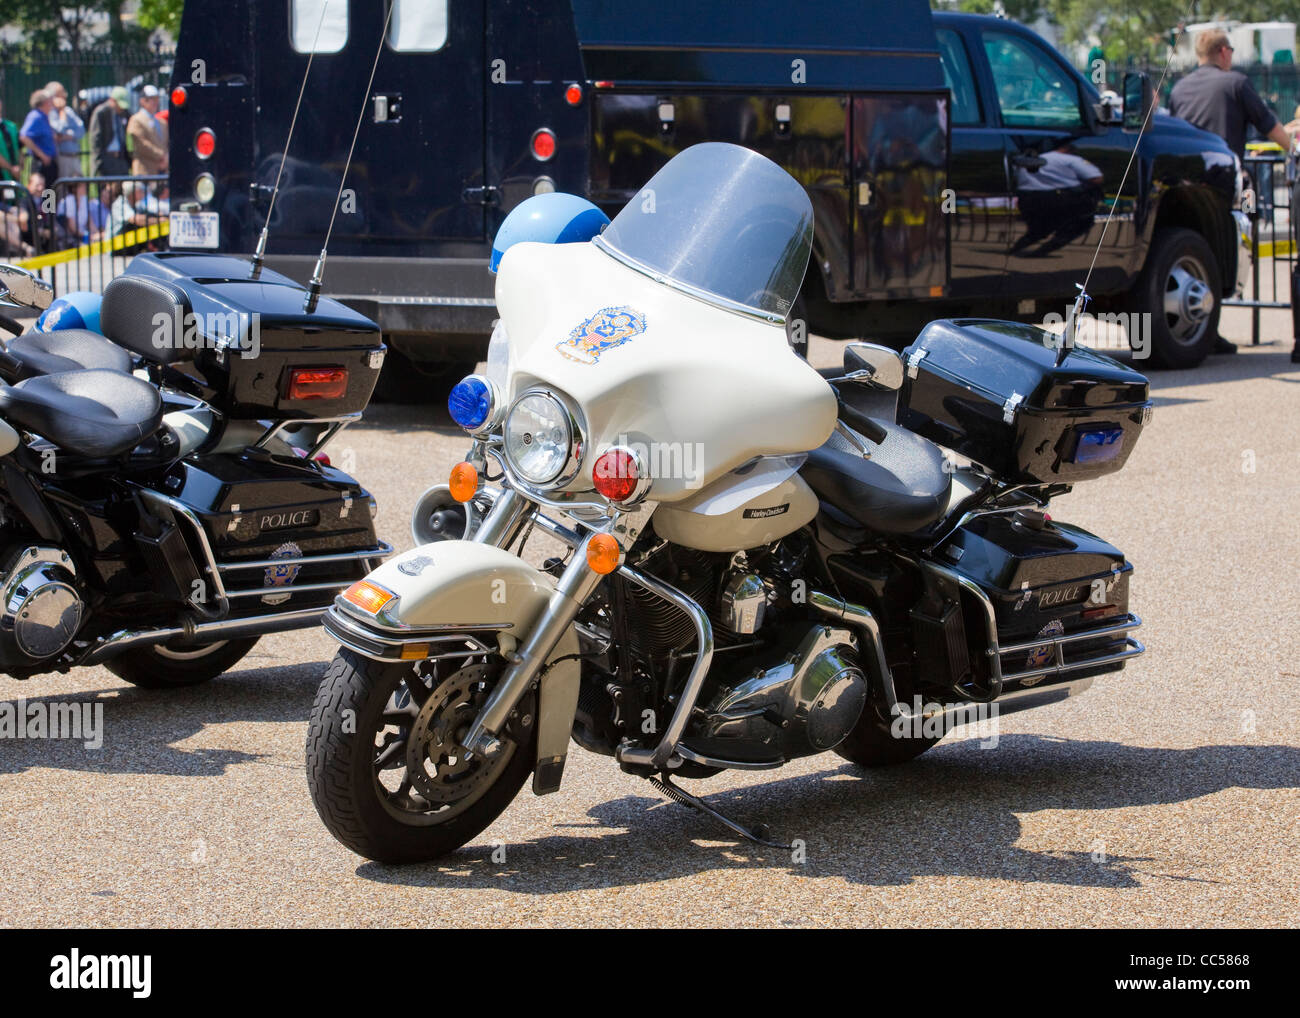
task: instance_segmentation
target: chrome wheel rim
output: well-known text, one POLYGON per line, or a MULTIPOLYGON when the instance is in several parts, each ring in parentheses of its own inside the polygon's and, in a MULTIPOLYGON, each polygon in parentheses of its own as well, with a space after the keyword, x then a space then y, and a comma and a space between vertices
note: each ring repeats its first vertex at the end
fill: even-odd
POLYGON ((384 809, 407 825, 426 826, 444 823, 464 812, 489 790, 513 757, 517 745, 503 737, 501 751, 491 759, 468 754, 462 742, 492 688, 493 669, 483 660, 450 671, 448 665, 424 661, 404 671, 390 694, 372 736, 372 766, 375 788, 384 809))
POLYGON ((230 642, 223 640, 198 646, 182 647, 171 647, 166 644, 158 644, 154 645, 155 652, 161 657, 170 660, 183 662, 197 660, 208 657, 230 642))
POLYGON ((1184 346, 1195 346, 1204 335, 1215 306, 1215 296, 1209 285, 1207 270, 1198 259, 1185 255, 1173 264, 1167 276, 1163 298, 1163 310, 1167 327, 1174 342, 1184 346))

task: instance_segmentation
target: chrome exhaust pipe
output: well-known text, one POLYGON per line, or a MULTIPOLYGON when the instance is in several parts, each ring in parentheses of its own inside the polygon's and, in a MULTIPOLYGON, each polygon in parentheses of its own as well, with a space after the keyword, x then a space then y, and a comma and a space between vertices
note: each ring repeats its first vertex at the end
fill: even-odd
POLYGON ((85 653, 77 663, 84 666, 99 664, 123 652, 137 647, 154 645, 180 638, 197 645, 219 641, 312 627, 318 625, 328 607, 311 607, 257 617, 194 622, 187 620, 185 625, 141 630, 122 630, 100 640, 85 653))

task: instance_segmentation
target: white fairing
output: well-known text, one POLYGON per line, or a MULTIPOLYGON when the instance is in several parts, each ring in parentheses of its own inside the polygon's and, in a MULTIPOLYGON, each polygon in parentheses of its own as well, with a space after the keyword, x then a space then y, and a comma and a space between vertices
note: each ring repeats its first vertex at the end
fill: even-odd
POLYGON ((560 245, 519 243, 507 250, 497 274, 496 301, 510 345, 506 384, 502 386, 507 403, 529 387, 541 384, 555 389, 584 418, 587 440, 580 471, 566 490, 592 490, 592 465, 603 448, 629 444, 648 455, 647 467, 655 478, 649 497, 658 502, 682 501, 754 456, 805 452, 823 444, 835 425, 837 407, 833 391, 819 374, 789 348, 783 327, 729 311, 660 284, 589 243, 560 245), (645 327, 603 349, 581 350, 570 337, 603 310, 627 308, 645 327))

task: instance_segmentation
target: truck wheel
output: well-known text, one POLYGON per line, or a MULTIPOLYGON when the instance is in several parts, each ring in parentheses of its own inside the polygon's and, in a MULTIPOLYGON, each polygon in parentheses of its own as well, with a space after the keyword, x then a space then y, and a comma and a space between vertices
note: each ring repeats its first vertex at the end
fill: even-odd
POLYGON ((249 652, 258 641, 258 636, 248 638, 220 641, 199 646, 160 644, 132 649, 106 661, 105 666, 111 673, 138 687, 150 689, 178 688, 200 684, 210 680, 230 669, 249 652))
POLYGON ((897 737, 891 729, 891 724, 880 718, 874 709, 869 706, 863 712, 858 722, 845 739, 833 749, 835 753, 863 767, 875 767, 895 765, 911 761, 939 742, 943 736, 897 737))
POLYGON ((1212 351, 1218 335, 1221 285, 1219 269, 1209 245, 1199 233, 1185 228, 1166 228, 1156 233, 1144 270, 1131 294, 1140 311, 1151 315, 1151 360, 1155 366, 1171 370, 1198 366, 1212 351))

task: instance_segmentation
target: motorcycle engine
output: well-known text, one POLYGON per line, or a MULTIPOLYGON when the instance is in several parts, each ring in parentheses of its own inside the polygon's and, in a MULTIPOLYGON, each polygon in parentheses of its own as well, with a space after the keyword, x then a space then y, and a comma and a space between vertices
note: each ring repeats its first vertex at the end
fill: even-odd
MULTIPOLYGON (((662 546, 639 564, 703 605, 712 622, 716 647, 710 675, 683 744, 702 758, 752 763, 776 763, 829 750, 845 738, 857 722, 866 703, 868 687, 851 630, 813 623, 800 606, 799 585, 807 548, 796 538, 734 555, 701 552, 670 545, 662 546)), ((627 586, 625 617, 632 621, 627 637, 638 659, 649 662, 648 672, 665 672, 665 658, 690 647, 694 639, 691 621, 675 606, 641 589, 627 586)), ((600 712, 584 702, 579 711, 579 729, 586 730, 600 712)))
POLYGON ((21 546, 11 550, 0 578, 0 667, 17 668, 57 655, 72 641, 80 625, 84 612, 84 604, 75 586, 75 565, 67 554, 54 547, 21 546))
POLYGON ((775 763, 830 750, 847 736, 859 719, 867 701, 868 684, 859 662, 853 634, 845 629, 813 624, 791 653, 751 670, 738 681, 718 688, 704 709, 704 717, 693 726, 685 744, 699 755, 724 760, 775 763))

